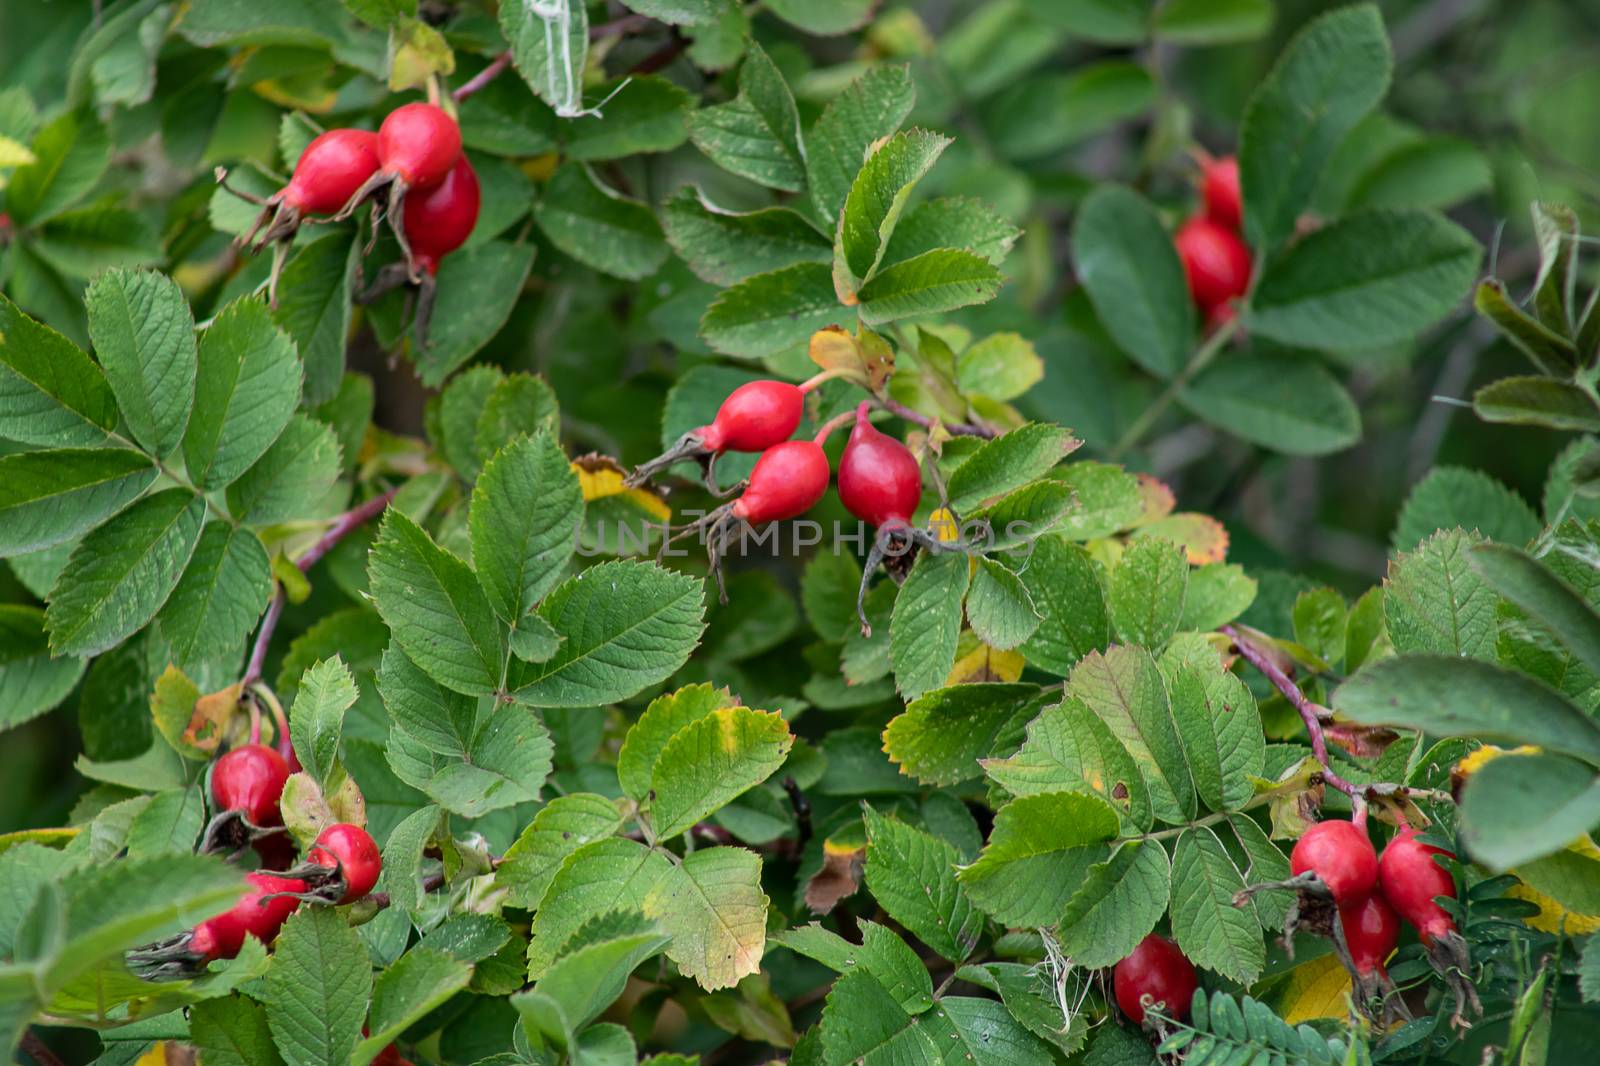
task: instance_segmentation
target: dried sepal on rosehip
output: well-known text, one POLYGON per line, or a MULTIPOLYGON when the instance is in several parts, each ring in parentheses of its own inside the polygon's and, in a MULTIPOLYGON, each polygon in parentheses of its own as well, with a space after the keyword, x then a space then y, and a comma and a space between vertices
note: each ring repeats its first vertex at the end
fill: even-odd
POLYGON ((725 398, 711 422, 687 431, 665 452, 635 468, 623 482, 629 487, 639 486, 682 460, 700 461, 707 486, 714 486, 714 466, 716 458, 726 452, 758 453, 788 440, 798 427, 804 412, 805 386, 774 380, 747 382, 735 389, 725 398))
POLYGON ((1339 956, 1352 977, 1353 987, 1352 998, 1358 1009, 1381 1024, 1397 1018, 1409 1019, 1410 1014, 1386 971, 1385 963, 1397 944, 1400 927, 1400 917, 1380 892, 1375 892, 1358 902, 1338 907, 1338 932, 1334 939, 1339 956))
MULTIPOLYGON (((386 190, 386 201, 382 208, 401 247, 410 276, 417 277, 419 268, 403 223, 406 200, 411 194, 433 189, 447 179, 461 155, 462 145, 459 125, 453 116, 433 103, 414 102, 399 107, 386 116, 377 133, 378 168, 349 198, 336 217, 347 218, 365 202, 386 190)), ((378 207, 374 199, 375 225, 378 207)))
POLYGON ((307 850, 306 862, 290 871, 291 876, 301 879, 307 884, 307 898, 331 904, 348 904, 363 898, 375 887, 382 870, 381 854, 374 840, 364 828, 348 823, 335 823, 322 830, 307 850))
POLYGON ((203 972, 211 961, 237 957, 247 936, 252 936, 269 946, 290 915, 296 910, 308 886, 303 880, 257 872, 246 874, 247 891, 230 909, 197 925, 190 931, 127 953, 126 961, 131 971, 147 980, 174 980, 191 978, 203 972))
POLYGON ((279 804, 285 783, 292 772, 283 757, 272 748, 257 741, 233 748, 218 759, 211 769, 210 790, 214 814, 203 835, 201 851, 231 853, 274 832, 283 824, 279 804))

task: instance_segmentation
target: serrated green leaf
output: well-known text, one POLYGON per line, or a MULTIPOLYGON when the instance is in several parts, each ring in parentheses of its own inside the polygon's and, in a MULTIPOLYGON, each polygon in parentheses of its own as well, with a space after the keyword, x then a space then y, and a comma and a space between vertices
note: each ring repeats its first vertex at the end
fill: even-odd
POLYGON ((646 205, 623 196, 602 185, 588 168, 580 164, 567 164, 557 171, 545 186, 534 208, 534 217, 543 232, 557 248, 589 267, 627 280, 639 280, 656 272, 670 253, 659 223, 646 205))
POLYGON ((182 439, 186 471, 199 489, 212 490, 226 486, 260 458, 286 426, 300 399, 301 369, 293 341, 275 327, 265 305, 248 297, 229 304, 216 316, 199 345, 194 409, 182 439))
POLYGON ((1124 642, 1160 649, 1174 634, 1182 617, 1188 578, 1188 565, 1182 550, 1170 542, 1159 538, 1149 537, 1134 540, 1124 552, 1111 576, 1108 599, 1113 624, 1118 635, 1124 642))
POLYGON ((637 842, 620 838, 605 838, 585 845, 570 854, 559 867, 532 922, 528 949, 529 977, 534 980, 541 978, 561 952, 563 945, 591 919, 618 910, 642 911, 647 897, 671 867, 661 854, 637 842))
POLYGON ((915 89, 907 66, 878 66, 866 71, 828 104, 807 137, 806 169, 811 199, 821 217, 831 226, 839 216, 870 145, 894 133, 908 116, 915 99, 915 89))
POLYGON ((890 654, 897 689, 909 700, 943 684, 954 664, 961 623, 960 605, 967 590, 969 564, 965 555, 952 552, 925 552, 919 556, 895 600, 890 626, 890 654))
POLYGON ((342 459, 337 438, 328 424, 303 413, 297 413, 291 418, 281 434, 267 451, 227 487, 228 509, 238 520, 257 525, 305 518, 327 509, 326 501, 342 471, 342 459))
POLYGON ((485 594, 501 620, 513 625, 526 614, 560 581, 584 514, 583 494, 569 460, 554 436, 543 434, 517 439, 498 452, 485 466, 473 490, 470 521, 474 563, 485 594))
POLYGON ((115 395, 101 370, 79 347, 56 331, 28 317, 4 295, 0 293, 0 435, 11 440, 54 447, 98 445, 117 424, 118 413, 115 395))
POLYGON ((465 987, 473 974, 471 965, 429 947, 420 945, 411 949, 383 972, 373 984, 370 1019, 367 1027, 372 1035, 360 1042, 351 1057, 352 1066, 370 1062, 404 1032, 408 1026, 418 1021, 465 987))
POLYGON ((1091 792, 1112 806, 1134 832, 1148 831, 1153 821, 1149 792, 1138 766, 1103 721, 1079 699, 1069 697, 1044 709, 1027 727, 1025 740, 1019 751, 1007 758, 985 760, 982 765, 987 776, 1016 797, 1056 792, 1091 792))
POLYGON ((955 876, 955 866, 961 857, 954 847, 943 840, 864 806, 867 842, 864 876, 870 891, 890 917, 947 960, 958 961, 972 953, 984 923, 955 876))
POLYGON ((1392 561, 1385 585, 1384 610, 1387 628, 1397 652, 1435 652, 1493 660, 1496 634, 1496 592, 1469 566, 1470 551, 1482 538, 1457 529, 1438 533, 1392 561))
POLYGON ((1450 466, 1437 466, 1415 485, 1402 508, 1392 542, 1394 548, 1402 551, 1413 550, 1438 530, 1449 530, 1456 527, 1480 533, 1490 540, 1516 545, 1525 544, 1539 534, 1539 520, 1520 495, 1479 471, 1450 466))
POLYGON ((870 325, 878 325, 903 318, 942 313, 988 301, 998 292, 1005 279, 987 259, 970 251, 946 248, 929 251, 910 259, 891 264, 876 273, 858 292, 861 320, 870 325))
POLYGON ((721 709, 733 707, 738 702, 726 688, 719 689, 707 682, 689 686, 655 698, 626 734, 617 758, 617 774, 624 793, 634 800, 643 802, 648 798, 656 764, 667 744, 681 730, 721 709))
POLYGON ((670 938, 657 929, 649 928, 640 932, 585 944, 560 958, 529 992, 512 997, 512 1005, 544 1034, 562 1046, 573 1045, 577 1033, 622 995, 631 971, 646 959, 660 951, 670 938))
POLYGON ((290 257, 279 279, 277 307, 271 312, 275 322, 294 342, 303 366, 303 391, 306 403, 323 403, 336 393, 343 373, 352 312, 351 286, 359 243, 351 233, 334 232, 306 244, 290 257))
MULTIPOLYGON (((1228 823, 1248 861, 1248 867, 1243 871, 1246 883, 1252 885, 1286 880, 1292 875, 1289 860, 1261 827, 1247 815, 1237 814, 1229 817, 1228 823)), ((1255 894, 1252 898, 1252 905, 1262 925, 1270 929, 1282 929, 1288 912, 1295 898, 1290 890, 1272 890, 1255 894)))
POLYGON ((535 436, 541 433, 558 434, 560 426, 560 407, 554 391, 543 378, 532 374, 517 372, 499 381, 483 400, 473 438, 473 449, 479 466, 486 463, 504 446, 509 444, 519 435, 535 436))
POLYGON ((1153 929, 1167 908, 1171 883, 1171 867, 1166 853, 1158 843, 1138 840, 1122 843, 1103 860, 1093 864, 1084 872, 1081 884, 1068 887, 1073 889, 1058 923, 1062 949, 1079 965, 1090 967, 1110 966, 1128 956, 1153 929))
POLYGON ((911 701, 904 712, 890 721, 883 734, 884 750, 903 773, 929 785, 951 785, 980 775, 979 761, 1000 748, 1015 743, 1032 711, 1039 689, 1027 684, 973 683, 934 689, 911 701))
POLYGON ((1035 542, 1020 577, 1042 619, 1036 631, 1020 647, 1029 664, 1065 678, 1084 655, 1104 647, 1110 641, 1110 622, 1098 567, 1085 550, 1057 536, 1046 535, 1035 542))
POLYGON ((766 779, 782 765, 794 740, 780 714, 736 706, 719 708, 675 731, 663 746, 653 766, 649 802, 653 829, 663 839, 678 835, 766 779))
POLYGON ((1265 774, 1265 750, 1261 723, 1253 695, 1240 678, 1224 669, 1213 648, 1202 640, 1191 640, 1188 647, 1176 643, 1162 659, 1175 718, 1199 798, 1212 811, 1241 809, 1254 795, 1254 781, 1265 774))
POLYGON ((745 976, 758 972, 765 944, 768 899, 761 888, 761 859, 753 852, 735 846, 697 850, 685 856, 682 863, 671 867, 644 899, 644 914, 657 920, 672 938, 665 950, 681 971, 708 991, 734 986, 745 976))
POLYGON ((1119 829, 1118 815, 1104 801, 1087 793, 1041 793, 1012 800, 997 812, 989 841, 976 861, 959 869, 958 878, 974 904, 1002 923, 1014 927, 1050 926, 1060 921, 1067 904, 1092 865, 1104 861, 1108 853, 1106 842, 1115 838, 1119 829))
POLYGON ((195 399, 197 356, 193 320, 187 301, 178 286, 166 276, 148 271, 111 270, 97 277, 84 294, 90 331, 100 363, 135 439, 161 459, 178 448, 195 399))
POLYGON ((1196 415, 1220 429, 1255 444, 1289 455, 1325 455, 1355 444, 1361 437, 1361 415, 1346 387, 1317 361, 1283 352, 1250 352, 1220 360, 1199 374, 1180 394, 1181 403, 1196 415))
POLYGON ((507 851, 496 869, 496 885, 507 889, 509 904, 531 910, 536 909, 564 859, 583 845, 611 836, 622 826, 622 818, 612 801, 593 793, 573 793, 550 800, 507 851))
POLYGON ((1214 563, 1190 571, 1180 630, 1207 632, 1236 619, 1254 603, 1259 584, 1238 565, 1214 563))
POLYGON ((347 1061, 359 1042, 372 987, 371 964, 360 939, 343 914, 331 907, 302 906, 288 919, 274 944, 273 964, 264 981, 264 997, 268 1007, 268 1023, 278 1049, 288 1066, 320 1066, 347 1061))
POLYGON ((848 311, 839 305, 827 265, 818 263, 802 263, 751 277, 723 291, 705 312, 700 322, 700 333, 713 350, 729 355, 748 358, 769 356, 805 341, 818 329, 847 319, 848 311))
POLYGON ((359 696, 353 676, 338 655, 315 664, 302 675, 294 702, 290 709, 290 730, 296 757, 305 770, 320 787, 327 789, 338 756, 345 714, 359 696))
POLYGON ((703 108, 689 116, 689 137, 697 147, 721 168, 761 184, 795 193, 805 188, 805 158, 796 103, 781 71, 753 39, 746 42, 745 56, 738 75, 738 97, 727 103, 703 108))
POLYGON ((1370 3, 1349 6, 1324 15, 1307 24, 1284 49, 1275 66, 1248 101, 1241 128, 1239 160, 1247 232, 1253 245, 1275 246, 1291 234, 1330 158, 1354 125, 1381 100, 1388 87, 1393 62, 1379 7, 1370 3))
POLYGON ((622 700, 670 676, 685 662, 703 630, 704 604, 702 581, 648 563, 618 560, 594 566, 557 587, 541 603, 538 614, 565 638, 557 654, 541 664, 513 664, 511 686, 519 700, 536 707, 594 706, 622 700))
POLYGON ((395 508, 388 508, 369 560, 369 579, 375 605, 409 658, 440 684, 467 695, 484 695, 501 687, 507 659, 505 627, 498 619, 469 567, 436 545, 426 532, 395 508))
POLYGON ((1030 423, 985 442, 950 475, 947 487, 951 507, 961 514, 1008 493, 1043 476, 1081 444, 1063 427, 1047 423, 1030 423))
POLYGON ((190 1041, 210 1066, 279 1066, 283 1061, 274 1045, 265 1009, 246 997, 233 996, 196 1003, 189 1011, 190 1041))
POLYGON ((391 641, 383 653, 376 679, 378 689, 392 722, 431 752, 454 757, 465 757, 478 730, 478 708, 476 699, 443 687, 407 657, 396 642, 391 641))
MULTIPOLYGON (((437 293, 426 343, 414 356, 419 378, 427 386, 436 387, 495 337, 507 322, 530 274, 536 250, 532 244, 515 244, 502 240, 470 245, 446 257, 439 268, 437 293)), ((561 242, 552 236, 552 242, 561 248, 561 242)), ((604 249, 604 241, 595 246, 604 249)))
POLYGON ((1206 827, 1187 830, 1178 838, 1172 866, 1171 922, 1173 935, 1181 950, 1195 964, 1247 985, 1253 982, 1266 964, 1261 928, 1252 910, 1233 907, 1233 896, 1245 887, 1241 876, 1213 831, 1206 827))
POLYGON ((1471 549, 1468 560, 1471 567, 1503 596, 1549 630, 1560 644, 1592 672, 1600 672, 1600 617, 1578 592, 1540 562, 1516 548, 1504 545, 1480 544, 1471 549))
POLYGON ((128 855, 134 859, 162 855, 187 855, 192 853, 204 822, 205 802, 198 785, 184 788, 166 790, 151 797, 150 803, 135 815, 129 827, 127 841, 128 855))
POLYGON ((925 176, 951 141, 945 136, 917 129, 893 135, 874 150, 854 177, 840 215, 834 249, 833 276, 835 288, 841 300, 848 300, 876 274, 905 205, 920 179, 925 176))
POLYGON ((565 155, 568 159, 584 161, 603 161, 641 154, 668 151, 681 145, 688 138, 687 123, 695 100, 688 92, 664 78, 651 75, 631 75, 625 81, 596 86, 591 91, 597 99, 605 100, 601 112, 577 117, 564 124, 565 155))
POLYGON ((0 457, 0 556, 11 556, 40 550, 76 538, 133 501, 155 480, 156 470, 149 458, 131 449, 63 449, 57 450, 21 452, 0 457))
POLYGON ((1073 669, 1066 692, 1082 700, 1107 726, 1137 762, 1149 788, 1156 818, 1176 825, 1190 820, 1196 811, 1194 786, 1162 677, 1148 650, 1135 646, 1114 646, 1104 653, 1091 653, 1073 669))
POLYGON ((971 580, 966 603, 968 621, 974 633, 988 646, 1002 650, 1014 648, 1028 640, 1038 629, 1042 620, 1024 583, 1015 573, 998 562, 986 558, 980 560, 971 580))
POLYGON ((771 207, 739 213, 716 206, 700 190, 687 186, 661 206, 661 219, 668 242, 695 274, 707 282, 723 286, 736 284, 750 276, 805 262, 826 263, 831 261, 831 242, 800 214, 787 208, 771 207))
POLYGON ((11 174, 6 188, 8 213, 19 223, 30 225, 42 222, 75 205, 98 185, 110 163, 111 143, 106 128, 88 109, 65 112, 38 132, 30 146, 34 161, 18 167, 11 174))
POLYGON ((206 508, 205 500, 184 489, 169 489, 144 498, 89 534, 77 545, 52 590, 47 616, 53 653, 97 655, 132 635, 153 618, 175 588, 197 545, 206 508))
POLYGON ((1473 408, 1478 417, 1489 422, 1544 426, 1551 429, 1594 432, 1600 430, 1600 409, 1583 389, 1569 383, 1542 377, 1506 377, 1481 388, 1473 395, 1473 408))
POLYGON ((45 626, 45 613, 42 609, 16 604, 0 605, 0 709, 0 729, 7 729, 27 721, 55 707, 75 688, 87 665, 83 658, 51 656, 45 626))
POLYGON ((862 944, 853 944, 816 923, 785 930, 774 935, 771 941, 825 965, 842 975, 857 972, 868 974, 885 988, 907 1014, 920 1014, 934 1005, 932 977, 920 958, 902 939, 887 927, 871 921, 861 921, 862 944))
POLYGON ((271 562, 258 536, 248 529, 213 520, 205 525, 183 574, 157 616, 160 631, 181 661, 193 662, 238 651, 248 633, 267 606, 272 594, 271 562))

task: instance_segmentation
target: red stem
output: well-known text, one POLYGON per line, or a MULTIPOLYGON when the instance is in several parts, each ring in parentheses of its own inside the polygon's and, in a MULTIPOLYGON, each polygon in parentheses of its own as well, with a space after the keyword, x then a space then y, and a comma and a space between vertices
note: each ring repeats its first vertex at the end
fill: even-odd
MULTIPOLYGON (((1282 671, 1272 659, 1252 644, 1233 625, 1225 625, 1219 630, 1230 638, 1239 654, 1262 674, 1298 711, 1310 739, 1315 757, 1323 769, 1321 775, 1326 783, 1351 797, 1353 801, 1360 801, 1362 790, 1335 772, 1330 766, 1328 750, 1317 705, 1308 699, 1289 676, 1282 671)), ((1356 802, 1353 820, 1360 824, 1365 822, 1365 811, 1362 803, 1356 802)))
MULTIPOLYGON (((395 496, 397 490, 389 490, 340 515, 323 534, 296 562, 297 568, 303 573, 307 572, 344 538, 361 525, 382 513, 395 496)), ((260 625, 241 685, 247 687, 261 678, 271 638, 280 620, 286 601, 285 593, 280 585, 260 625)))
POLYGON ((483 70, 452 92, 452 99, 458 103, 462 101, 486 87, 508 67, 512 61, 511 50, 506 50, 489 63, 483 70))
MULTIPOLYGON (((885 397, 874 399, 877 404, 899 417, 927 429, 933 426, 937 419, 922 414, 890 398, 885 397)), ((951 434, 957 436, 972 436, 988 439, 994 438, 997 434, 993 429, 975 423, 945 422, 944 427, 951 434)))
POLYGON ((859 409, 869 406, 866 401, 862 401, 858 408, 843 412, 830 419, 820 427, 813 440, 819 446, 825 444, 829 437, 841 426, 857 418, 859 409))

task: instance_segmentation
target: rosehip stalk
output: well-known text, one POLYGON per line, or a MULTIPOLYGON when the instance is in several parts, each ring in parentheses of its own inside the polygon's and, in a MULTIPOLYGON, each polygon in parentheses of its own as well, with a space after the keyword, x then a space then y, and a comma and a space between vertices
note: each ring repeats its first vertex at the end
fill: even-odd
POLYGON ((1144 938, 1131 954, 1116 964, 1113 970, 1113 988, 1115 999, 1125 1015, 1138 1026, 1144 1024, 1147 1008, 1159 1008, 1163 1014, 1178 1021, 1187 1017, 1198 982, 1194 967, 1173 942, 1153 933, 1144 938))

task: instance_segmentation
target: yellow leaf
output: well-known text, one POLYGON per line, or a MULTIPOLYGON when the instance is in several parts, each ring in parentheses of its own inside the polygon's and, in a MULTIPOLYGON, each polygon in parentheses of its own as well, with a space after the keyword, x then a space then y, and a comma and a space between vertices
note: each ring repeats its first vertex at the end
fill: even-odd
POLYGON ((1134 522, 1134 526, 1142 526, 1166 517, 1174 511, 1176 502, 1174 492, 1164 483, 1149 474, 1137 474, 1143 510, 1142 516, 1134 522))
POLYGON ((1167 516, 1144 525, 1135 532, 1136 537, 1155 536, 1167 539, 1183 548, 1189 563, 1198 566, 1225 561, 1230 538, 1222 523, 1204 514, 1186 512, 1167 516))
POLYGON ((1023 657, 1016 651, 1000 651, 974 639, 975 647, 958 658, 945 681, 945 685, 982 682, 1015 682, 1020 678, 1024 665, 1023 657))
POLYGON ((134 1066, 166 1066, 168 1060, 165 1041, 155 1043, 146 1051, 135 1060, 134 1066))
POLYGON ((397 24, 393 32, 394 49, 389 78, 389 89, 397 92, 425 86, 433 75, 448 75, 454 72, 455 66, 454 54, 446 40, 438 30, 416 18, 404 17, 397 24))
POLYGON ((958 541, 960 536, 960 528, 952 512, 945 508, 939 508, 931 513, 928 520, 928 529, 939 543, 954 543, 958 541))
POLYGON ((1349 974, 1335 955, 1330 953, 1295 967, 1290 973, 1278 1006, 1278 1012, 1288 1024, 1296 1025, 1322 1018, 1344 1019, 1347 1015, 1347 1001, 1352 989, 1352 982, 1349 974))
POLYGON ((0 136, 0 167, 13 167, 31 164, 37 161, 36 157, 28 147, 10 137, 0 136))
POLYGON ((30 842, 49 847, 68 842, 80 832, 80 827, 51 827, 21 830, 0 835, 0 854, 18 844, 30 842))
POLYGON ((625 473, 616 461, 606 456, 591 454, 572 461, 571 468, 578 477, 584 500, 591 501, 614 496, 623 496, 653 517, 664 522, 670 520, 672 513, 670 506, 658 495, 646 488, 629 488, 623 484, 625 473))

